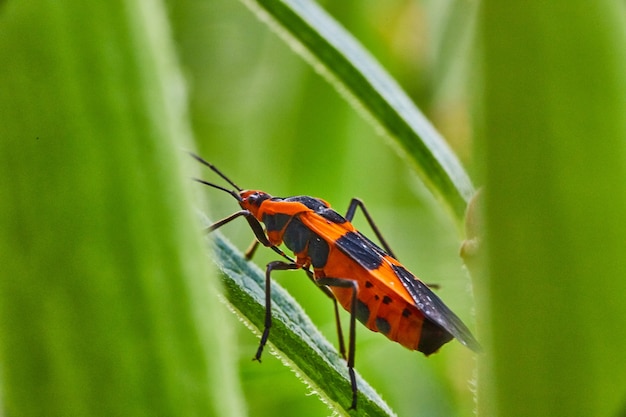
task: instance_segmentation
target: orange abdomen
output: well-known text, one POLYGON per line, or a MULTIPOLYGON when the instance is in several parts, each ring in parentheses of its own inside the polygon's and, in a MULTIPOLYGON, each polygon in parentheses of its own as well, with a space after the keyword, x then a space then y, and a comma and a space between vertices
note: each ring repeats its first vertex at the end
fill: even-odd
MULTIPOLYGON (((326 266, 315 270, 315 277, 348 277, 358 284, 356 314, 357 319, 372 331, 381 333, 391 340, 399 343, 409 349, 421 351, 427 355, 438 350, 440 346, 451 340, 453 336, 428 320, 415 305, 413 300, 400 281, 396 279, 391 269, 384 275, 382 270, 370 271, 353 262, 341 251, 335 250, 326 266), (384 282, 381 277, 386 278, 384 282)), ((340 303, 349 313, 351 309, 352 288, 329 287, 340 303)))

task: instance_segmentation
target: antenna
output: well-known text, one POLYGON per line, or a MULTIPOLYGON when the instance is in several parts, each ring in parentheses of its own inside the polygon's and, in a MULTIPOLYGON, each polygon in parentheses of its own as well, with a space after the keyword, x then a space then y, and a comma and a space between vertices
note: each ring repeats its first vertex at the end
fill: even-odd
POLYGON ((204 165, 208 167, 231 185, 238 191, 228 189, 219 185, 212 183, 206 181, 198 178, 194 178, 192 179, 200 183, 223 191, 231 195, 239 201, 243 201, 241 197, 237 191, 242 192, 243 190, 212 164, 205 160, 199 156, 191 152, 188 152, 191 156, 204 165))
MULTIPOLYGON (((212 170, 231 185, 236 188, 239 192, 243 191, 243 189, 237 185, 217 168, 212 164, 205 160, 201 157, 197 155, 192 152, 189 152, 190 155, 198 161, 212 170)), ((209 185, 208 183, 205 185, 209 185)), ((221 187, 216 187, 219 188, 221 187)))

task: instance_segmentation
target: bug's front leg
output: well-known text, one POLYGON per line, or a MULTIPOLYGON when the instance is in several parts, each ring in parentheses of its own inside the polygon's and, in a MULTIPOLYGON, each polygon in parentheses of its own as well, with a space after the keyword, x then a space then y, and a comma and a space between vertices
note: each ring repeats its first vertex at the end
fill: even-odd
POLYGON ((248 217, 253 215, 247 210, 240 210, 214 223, 205 229, 206 233, 210 233, 217 229, 234 220, 239 217, 244 216, 248 217))
POLYGON ((271 326, 272 326, 271 303, 271 272, 275 270, 292 270, 301 268, 297 264, 280 261, 273 261, 267 265, 265 277, 265 315, 264 330, 261 338, 260 343, 254 358, 252 359, 260 362, 262 353, 268 339, 271 326))
POLYGON ((270 242, 263 229, 259 221, 255 218, 253 214, 247 210, 240 210, 225 218, 216 222, 205 229, 208 234, 237 218, 243 216, 245 217, 254 234, 256 239, 249 249, 246 252, 245 257, 249 260, 252 256, 258 245, 260 243, 267 247, 271 248, 275 252, 289 261, 293 263, 293 259, 287 255, 281 250, 270 242))

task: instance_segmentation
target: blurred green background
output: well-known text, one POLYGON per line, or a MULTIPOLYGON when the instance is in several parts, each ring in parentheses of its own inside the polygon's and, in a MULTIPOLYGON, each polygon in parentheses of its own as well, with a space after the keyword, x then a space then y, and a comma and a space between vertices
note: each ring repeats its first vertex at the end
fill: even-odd
MULTIPOLYGON (((171 14, 184 65, 188 73, 193 124, 199 151, 243 187, 260 189, 278 196, 305 194, 322 197, 340 212, 345 211, 351 197, 362 197, 400 259, 423 280, 442 285, 439 294, 466 322, 473 323, 467 277, 458 254, 460 235, 447 211, 435 202, 401 156, 320 76, 239 2, 215 0, 208 2, 171 2, 171 14)), ((463 88, 472 15, 471 5, 463 2, 367 1, 323 2, 324 7, 376 56, 445 135, 460 156, 471 166, 468 115, 463 88)), ((454 342, 427 359, 359 326, 357 337, 357 368, 399 415, 472 415, 474 407, 469 383, 475 363, 469 350, 454 342)), ((317 416, 327 412, 315 396, 307 396, 308 391, 287 368, 267 354, 262 364, 250 362, 258 341, 241 325, 238 334, 242 380, 248 404, 254 415, 286 415, 317 416)), ((300 273, 276 273, 276 279, 297 299, 333 345, 336 341, 331 302, 300 273)), ((215 190, 206 190, 214 219, 231 213, 237 207, 232 199, 215 190)), ((251 241, 251 233, 244 221, 226 227, 221 231, 243 251, 251 241)), ((275 258, 269 251, 258 250, 255 260, 260 266, 275 258)), ((355 223, 368 233, 369 229, 359 214, 355 223)), ((216 180, 208 170, 203 178, 216 180)))
MULTIPOLYGON (((425 282, 440 284, 439 295, 475 332, 487 351, 477 359, 456 341, 427 359, 358 326, 356 368, 399 415, 455 416, 488 415, 519 416, 621 416, 626 402, 624 242, 626 238, 626 150, 626 75, 624 3, 606 0, 509 3, 485 0, 477 14, 472 1, 326 1, 320 3, 380 61, 445 137, 472 176, 487 182, 486 211, 489 274, 476 274, 475 287, 478 326, 474 325, 472 287, 458 253, 463 236, 459 222, 428 192, 407 161, 323 79, 238 0, 137 1, 119 0, 106 3, 43 0, 30 2, 0 1, 0 233, 0 338, 2 405, 6 415, 247 415, 323 416, 332 413, 279 360, 266 353, 262 365, 251 361, 259 341, 214 296, 217 291, 195 207, 217 220, 237 209, 230 196, 191 182, 192 175, 217 180, 182 151, 193 148, 246 188, 258 188, 278 196, 305 194, 324 198, 342 213, 353 196, 363 199, 401 261, 425 282)), ((298 271, 274 276, 300 303, 330 342, 336 344, 331 302, 298 271)), ((253 237, 244 221, 227 225, 222 232, 243 251, 253 237)), ((260 249, 254 262, 261 266, 276 256, 260 249)), ((367 232, 365 221, 358 214, 354 224, 367 232)))

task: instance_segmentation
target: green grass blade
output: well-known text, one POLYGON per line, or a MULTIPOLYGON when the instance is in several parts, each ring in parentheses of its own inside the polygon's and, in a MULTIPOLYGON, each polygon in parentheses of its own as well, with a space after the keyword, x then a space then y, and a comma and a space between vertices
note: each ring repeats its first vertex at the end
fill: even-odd
POLYGON ((236 393, 231 344, 223 317, 228 314, 214 301, 212 274, 191 208, 188 175, 181 168, 181 146, 188 140, 179 72, 175 62, 164 11, 159 2, 121 1, 105 2, 53 1, 3 2, 0 12, 0 178, 0 362, 3 416, 239 416, 245 413, 236 393))
POLYGON ((626 240, 626 196, 623 189, 626 179, 626 40, 623 2, 602 1, 522 2, 483 1, 480 16, 480 65, 484 85, 480 95, 480 145, 484 151, 486 182, 486 213, 489 281, 478 304, 490 307, 484 314, 484 323, 491 335, 487 358, 492 378, 484 378, 483 405, 488 416, 623 416, 626 399, 626 313, 626 258, 623 251, 626 240))
MULTIPOLYGON (((273 324, 270 333, 270 343, 278 349, 280 358, 294 369, 303 381, 332 409, 336 411, 346 410, 351 406, 352 394, 346 364, 337 351, 319 332, 294 299, 275 282, 271 282, 273 324)), ((265 311, 265 282, 264 273, 252 263, 245 260, 242 255, 219 235, 219 233, 211 237, 226 291, 226 297, 238 315, 261 333, 264 327, 265 311)), ((362 416, 389 416, 394 415, 388 406, 364 380, 357 373, 359 394, 357 411, 351 411, 349 415, 362 416)), ((255 352, 250 352, 251 357, 255 352)))
POLYGON ((414 166, 434 195, 441 199, 453 212, 457 220, 462 219, 467 200, 473 195, 473 188, 470 180, 457 158, 440 135, 397 84, 364 48, 330 16, 314 2, 309 0, 243 0, 246 4, 283 36, 289 44, 326 77, 359 109, 365 109, 370 119, 395 141, 414 166))

